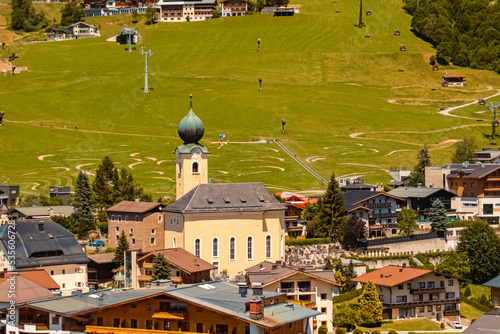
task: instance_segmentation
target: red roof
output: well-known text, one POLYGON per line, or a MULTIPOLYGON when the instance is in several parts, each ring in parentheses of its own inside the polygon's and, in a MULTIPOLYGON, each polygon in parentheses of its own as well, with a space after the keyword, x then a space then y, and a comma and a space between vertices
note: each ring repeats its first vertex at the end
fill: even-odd
POLYGON ((106 210, 109 212, 113 211, 114 212, 121 212, 140 213, 144 213, 149 211, 161 205, 162 205, 162 203, 156 202, 143 202, 127 201, 123 201, 106 210))
MULTIPOLYGON (((15 283, 15 303, 21 303, 38 300, 48 299, 55 298, 51 291, 21 276, 16 276, 15 283)), ((0 283, 0 302, 10 302, 9 292, 11 289, 11 282, 6 280, 0 283)))
MULTIPOLYGON (((45 270, 32 270, 28 271, 18 271, 17 275, 23 277, 31 281, 44 288, 52 290, 56 290, 60 289, 60 287, 45 270)), ((0 284, 2 283, 13 275, 13 273, 5 273, 4 277, 0 277, 0 284)))
POLYGON ((189 273, 193 273, 203 271, 216 269, 217 267, 181 248, 172 248, 168 249, 155 251, 144 256, 139 259, 140 260, 152 255, 156 256, 159 253, 163 254, 167 261, 176 267, 180 269, 189 273))
POLYGON ((391 265, 371 272, 353 279, 353 281, 364 283, 371 281, 376 285, 380 285, 384 286, 393 287, 432 272, 433 271, 428 270, 418 269, 408 267, 394 266, 391 265))

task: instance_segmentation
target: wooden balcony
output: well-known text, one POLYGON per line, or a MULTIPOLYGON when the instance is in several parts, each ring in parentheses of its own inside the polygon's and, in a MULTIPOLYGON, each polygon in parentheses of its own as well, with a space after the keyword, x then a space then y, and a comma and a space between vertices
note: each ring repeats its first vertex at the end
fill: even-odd
POLYGON ((95 334, 140 334, 144 333, 159 334, 199 334, 199 333, 183 331, 168 331, 157 329, 151 329, 129 328, 112 327, 98 326, 94 326, 88 325, 90 326, 86 326, 85 331, 86 333, 95 334))
POLYGON ((387 213, 374 213, 369 216, 372 218, 391 218, 399 216, 397 212, 389 212, 387 213))
POLYGON ((406 307, 421 306, 425 306, 439 304, 441 304, 460 303, 460 299, 435 299, 437 300, 419 301, 415 301, 396 303, 382 303, 384 309, 388 309, 406 307))
POLYGON ((445 292, 445 288, 443 287, 436 287, 434 288, 424 288, 414 289, 410 289, 410 293, 413 294, 423 294, 440 293, 445 292))
POLYGON ((144 269, 152 269, 153 267, 153 263, 145 262, 144 262, 142 266, 144 269))
POLYGON ((372 209, 375 208, 388 208, 392 207, 392 203, 369 203, 368 202, 367 207, 372 209))
POLYGON ((443 315, 448 316, 458 315, 460 314, 460 310, 445 310, 443 313, 443 315))
POLYGON ((20 322, 18 328, 23 330, 30 331, 37 329, 35 330, 37 331, 47 331, 49 330, 49 326, 48 324, 38 323, 20 322))

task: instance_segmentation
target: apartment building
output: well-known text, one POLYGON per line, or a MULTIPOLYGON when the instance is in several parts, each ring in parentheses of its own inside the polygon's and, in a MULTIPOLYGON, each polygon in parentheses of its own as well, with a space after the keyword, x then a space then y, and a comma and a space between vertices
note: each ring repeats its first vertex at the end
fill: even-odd
POLYGON ((451 209, 456 211, 457 217, 462 220, 473 220, 477 218, 485 220, 490 224, 498 224, 500 220, 500 196, 489 197, 491 196, 487 196, 483 197, 456 197, 451 200, 451 209))
POLYGON ((131 249, 137 249, 143 252, 148 252, 164 248, 164 232, 163 215, 160 210, 163 208, 163 204, 156 202, 145 202, 123 201, 108 209, 107 208, 109 246, 113 248, 117 247, 119 237, 124 230, 131 249))
POLYGON ((248 5, 247 1, 243 0, 222 0, 221 2, 220 0, 220 5, 221 17, 239 16, 243 16, 246 15, 248 5))
POLYGON ((460 306, 459 279, 453 276, 429 270, 411 268, 404 266, 387 266, 353 279, 354 281, 359 282, 364 286, 371 280, 376 286, 378 295, 383 307, 383 319, 401 319, 423 317, 435 320, 440 320, 445 317, 453 321, 459 321, 460 317, 460 306))
POLYGON ((201 21, 211 19, 213 16, 213 9, 217 6, 217 2, 213 0, 192 0, 170 1, 160 0, 157 4, 160 13, 159 18, 159 22, 172 22, 201 21))
POLYGON ((246 269, 247 284, 251 285, 261 282, 263 290, 272 292, 285 293, 289 302, 315 309, 321 312, 316 318, 318 326, 324 325, 327 326, 329 332, 333 332, 332 314, 333 310, 332 297, 339 294, 338 285, 335 280, 333 271, 327 271, 310 267, 295 267, 287 266, 279 261, 275 263, 265 261, 246 269))

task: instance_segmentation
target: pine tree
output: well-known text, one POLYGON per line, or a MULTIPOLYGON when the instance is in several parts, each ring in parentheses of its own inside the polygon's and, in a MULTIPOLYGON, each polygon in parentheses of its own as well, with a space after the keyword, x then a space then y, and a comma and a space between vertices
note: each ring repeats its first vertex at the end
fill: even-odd
POLYGON ((346 279, 343 275, 340 269, 336 271, 334 275, 335 277, 336 282, 339 286, 339 290, 341 294, 345 292, 346 279))
POLYGON ((418 162, 415 166, 413 171, 410 173, 410 177, 409 186, 425 185, 425 167, 430 166, 430 158, 427 147, 424 146, 424 148, 420 150, 417 155, 418 162))
POLYGON ((373 324, 378 323, 382 321, 382 304, 377 293, 375 284, 371 281, 368 281, 367 285, 366 285, 362 296, 359 302, 361 313, 363 319, 363 323, 368 324, 373 324))
POLYGON ((115 251, 115 256, 112 261, 118 264, 119 265, 123 265, 124 259, 124 252, 128 250, 129 250, 129 244, 126 236, 124 231, 122 229, 122 232, 119 238, 117 247, 115 251))
POLYGON ((74 215, 78 230, 78 238, 83 239, 87 237, 87 233, 93 226, 94 218, 92 213, 93 209, 93 197, 88 177, 86 174, 80 171, 76 180, 75 185, 75 193, 73 202, 73 206, 75 210, 74 215))
POLYGON ((101 164, 96 171, 95 178, 92 186, 96 201, 96 205, 99 209, 103 209, 108 208, 114 204, 114 193, 113 195, 114 188, 113 188, 116 183, 118 175, 115 171, 115 168, 113 163, 109 157, 106 155, 101 164))
POLYGON ((431 225, 432 231, 435 231, 443 233, 446 232, 447 228, 448 219, 444 205, 438 198, 433 203, 430 211, 429 218, 430 222, 431 220, 431 225))
POLYGON ((334 269, 334 267, 332 263, 330 258, 328 258, 324 266, 323 270, 326 270, 330 271, 334 269))
POLYGON ((357 282, 352 281, 352 279, 356 278, 357 276, 356 272, 354 270, 354 266, 352 260, 351 260, 348 266, 344 267, 343 268, 342 272, 346 279, 345 288, 345 292, 348 292, 353 290, 356 288, 357 282))
POLYGON ((323 198, 321 210, 319 211, 320 227, 320 233, 324 236, 336 241, 341 241, 342 235, 343 227, 346 222, 346 215, 343 197, 338 183, 335 176, 333 172, 325 194, 323 198))
POLYGON ((160 253, 159 252, 153 260, 153 271, 152 276, 153 280, 157 280, 170 279, 171 275, 169 264, 165 257, 160 253))

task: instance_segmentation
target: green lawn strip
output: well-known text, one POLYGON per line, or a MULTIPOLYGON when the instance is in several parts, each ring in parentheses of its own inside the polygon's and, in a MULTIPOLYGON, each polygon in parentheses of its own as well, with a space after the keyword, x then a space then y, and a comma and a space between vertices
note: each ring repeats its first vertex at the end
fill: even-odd
POLYGON ((483 312, 472 306, 466 303, 462 302, 460 304, 460 316, 468 319, 471 320, 479 318, 484 312, 483 312))

